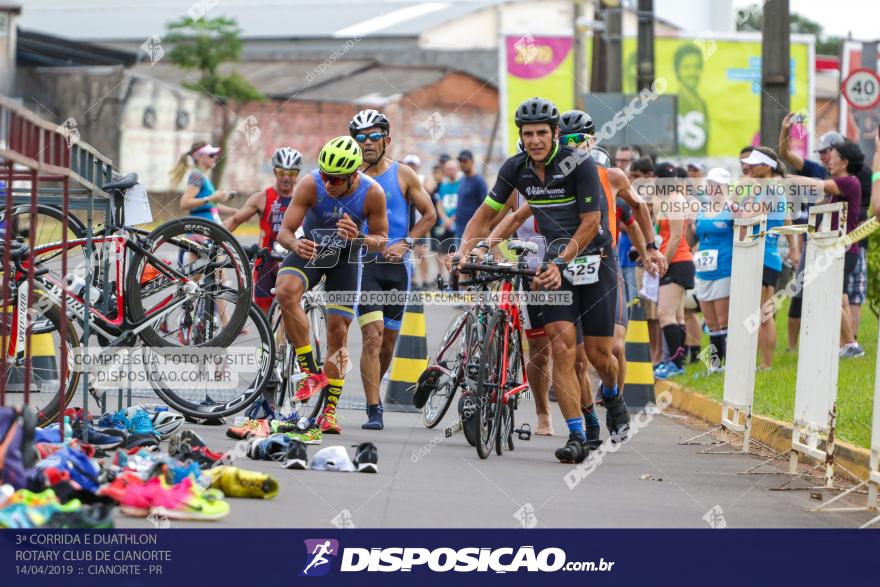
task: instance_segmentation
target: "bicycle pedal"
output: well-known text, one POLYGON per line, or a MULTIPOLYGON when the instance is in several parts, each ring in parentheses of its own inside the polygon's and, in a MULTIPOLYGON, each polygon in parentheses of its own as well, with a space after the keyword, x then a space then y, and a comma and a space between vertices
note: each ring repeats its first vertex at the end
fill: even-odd
POLYGON ((520 428, 513 430, 518 434, 518 439, 524 441, 530 441, 532 434, 529 423, 524 423, 520 428))

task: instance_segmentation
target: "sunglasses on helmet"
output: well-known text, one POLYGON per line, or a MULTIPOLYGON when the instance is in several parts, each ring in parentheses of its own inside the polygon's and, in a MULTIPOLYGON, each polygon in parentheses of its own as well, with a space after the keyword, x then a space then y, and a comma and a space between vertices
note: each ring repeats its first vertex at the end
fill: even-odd
POLYGON ((364 143, 368 139, 373 142, 377 142, 382 140, 386 136, 381 132, 373 132, 368 134, 360 133, 354 136, 355 140, 359 143, 364 143))
POLYGON ((323 182, 332 186, 338 186, 346 184, 351 178, 353 174, 339 175, 331 175, 321 171, 319 172, 323 182))

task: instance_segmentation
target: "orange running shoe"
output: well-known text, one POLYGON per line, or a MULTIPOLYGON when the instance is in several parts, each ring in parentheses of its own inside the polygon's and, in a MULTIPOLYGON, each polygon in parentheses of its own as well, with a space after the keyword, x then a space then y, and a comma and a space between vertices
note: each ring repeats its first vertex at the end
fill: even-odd
POLYGON ((336 410, 334 406, 330 405, 325 407, 323 412, 318 417, 316 423, 320 428, 321 432, 325 434, 341 434, 341 426, 337 423, 336 416, 336 410))
POLYGON ((324 373, 320 372, 316 373, 309 373, 308 376, 297 382, 297 388, 294 396, 296 401, 305 402, 309 400, 312 396, 321 391, 329 385, 329 381, 324 373))
POLYGON ((268 437, 272 432, 268 421, 264 419, 248 420, 241 426, 228 428, 226 432, 227 437, 240 440, 254 437, 263 438, 268 437))

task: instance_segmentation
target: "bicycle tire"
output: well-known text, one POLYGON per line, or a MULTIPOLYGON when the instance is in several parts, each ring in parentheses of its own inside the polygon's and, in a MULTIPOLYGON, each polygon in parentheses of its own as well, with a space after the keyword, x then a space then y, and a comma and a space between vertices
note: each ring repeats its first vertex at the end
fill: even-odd
MULTIPOLYGON (((499 393, 497 407, 496 416, 499 420, 499 424, 496 429, 496 441, 495 446, 496 454, 502 455, 506 446, 507 450, 513 450, 514 413, 516 406, 517 396, 510 397, 507 403, 503 402, 503 393, 499 393)), ((508 352, 507 387, 511 388, 520 384, 516 376, 518 367, 520 363, 520 346, 518 338, 518 332, 512 328, 508 328, 508 352)))
MULTIPOLYGON (((199 234, 212 240, 224 249, 236 271, 240 286, 234 296, 235 307, 226 325, 221 327, 210 339, 195 346, 227 347, 237 338, 249 315, 253 290, 253 278, 247 256, 237 239, 223 227, 211 221, 194 217, 185 217, 167 222, 156 228, 146 237, 149 242, 157 246, 187 234, 199 234)), ((127 307, 132 321, 139 322, 146 318, 146 314, 141 296, 141 284, 142 264, 146 265, 145 257, 133 250, 125 279, 128 300, 127 307)), ((144 327, 139 336, 147 346, 166 347, 178 346, 155 330, 158 325, 144 327)))
POLYGON ((505 318, 501 311, 496 310, 491 315, 486 328, 484 341, 482 345, 482 357, 476 389, 476 395, 475 399, 477 406, 478 426, 476 442, 476 449, 480 459, 487 459, 491 453, 496 441, 497 432, 496 427, 500 425, 499 419, 496 415, 501 390, 498 384, 501 377, 500 371, 503 351, 505 318))
MULTIPOLYGON (((65 389, 63 407, 59 407, 59 393, 52 393, 52 398, 48 404, 36 411, 37 415, 38 426, 44 426, 57 420, 60 411, 67 407, 72 401, 76 392, 79 381, 79 371, 69 364, 67 372, 68 379, 65 389)), ((80 343, 75 330, 68 320, 68 327, 64 333, 61 332, 61 308, 53 302, 42 314, 49 321, 54 328, 45 332, 57 331, 62 338, 67 341, 68 349, 68 362, 79 353, 80 343)), ((12 405, 12 398, 19 395, 6 392, 6 406, 12 405)), ((32 379, 32 385, 36 383, 36 375, 32 379)), ((11 376, 11 371, 7 371, 7 377, 11 376)), ((8 382, 4 381, 2 386, 6 387, 8 382)), ((0 313, 0 317, 7 314, 0 313)), ((33 307, 38 307, 36 302, 33 307)), ((32 371, 36 370, 32 366, 32 371)), ((13 331, 12 336, 16 335, 13 331)))
POLYGON ((423 425, 429 429, 434 428, 444 417, 452 403, 463 378, 469 355, 471 345, 469 339, 475 320, 472 313, 466 310, 454 318, 443 337, 437 357, 435 362, 453 373, 452 377, 443 377, 429 395, 422 409, 423 425), (456 352, 457 356, 452 359, 447 359, 447 352, 456 352), (459 337, 463 337, 458 349, 453 344, 459 337), (435 407, 432 400, 436 397, 441 397, 440 402, 435 407), (446 391, 445 396, 438 393, 442 390, 446 391))
MULTIPOLYGON (((289 340, 284 332, 284 326, 281 315, 282 310, 276 298, 272 303, 269 310, 269 319, 274 339, 276 343, 276 371, 279 381, 275 399, 276 406, 283 406, 286 400, 298 412, 300 408, 307 407, 310 402, 297 404, 295 400, 296 378, 300 371, 294 346, 289 340)), ((322 323, 324 327, 324 337, 326 341, 326 308, 321 304, 308 304, 304 302, 304 307, 310 326, 311 337, 314 353, 319 343, 313 329, 316 324, 322 323)), ((304 416, 314 420, 321 408, 325 398, 323 394, 316 399, 311 411, 304 416)), ((323 366, 320 350, 313 356, 319 369, 323 366)))
MULTIPOLYGON (((252 384, 238 396, 228 401, 219 403, 193 402, 179 396, 174 390, 151 377, 150 382, 155 393, 168 405, 183 414, 195 419, 221 418, 235 414, 245 409, 260 397, 267 385, 273 372, 275 359, 275 347, 273 334, 268 319, 260 308, 253 302, 249 309, 248 317, 254 324, 258 331, 261 351, 260 359, 267 356, 267 360, 261 362, 257 376, 252 384)), ((144 353, 150 352, 148 347, 144 347, 144 353)))
MULTIPOLYGON (((59 223, 63 223, 65 217, 61 208, 51 205, 38 203, 36 206, 37 215, 41 214, 52 218, 59 223)), ((67 214, 68 229, 71 230, 76 238, 85 238, 87 230, 85 225, 79 218, 72 214, 67 214)), ((13 216, 29 214, 31 210, 30 204, 13 205, 8 215, 13 216)), ((5 205, 0 204, 0 223, 6 219, 7 213, 5 205)))

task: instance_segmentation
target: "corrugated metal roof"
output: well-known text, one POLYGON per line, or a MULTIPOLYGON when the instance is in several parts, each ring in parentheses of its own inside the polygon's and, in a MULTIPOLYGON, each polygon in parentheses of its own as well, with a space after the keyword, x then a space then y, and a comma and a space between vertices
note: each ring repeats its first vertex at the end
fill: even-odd
POLYGON ((300 93, 296 98, 303 100, 350 103, 378 106, 397 99, 401 96, 437 82, 447 75, 448 71, 442 68, 400 67, 379 66, 348 76, 340 76, 334 80, 306 90, 300 93))
POLYGON ((353 37, 359 33, 370 36, 417 36, 429 29, 448 21, 500 3, 506 0, 449 0, 430 2, 403 0, 358 1, 354 0, 256 0, 78 0, 62 2, 58 0, 21 0, 23 9, 18 22, 24 28, 80 40, 105 41, 145 40, 155 35, 162 36, 167 22, 186 16, 193 7, 207 8, 207 17, 224 16, 234 18, 241 28, 245 39, 270 38, 353 37))
POLYGON ((53 66, 107 65, 124 65, 129 66, 137 62, 138 56, 136 52, 112 49, 92 43, 71 40, 52 35, 23 30, 19 28, 17 32, 16 57, 19 65, 53 66))

